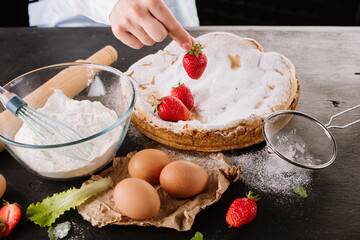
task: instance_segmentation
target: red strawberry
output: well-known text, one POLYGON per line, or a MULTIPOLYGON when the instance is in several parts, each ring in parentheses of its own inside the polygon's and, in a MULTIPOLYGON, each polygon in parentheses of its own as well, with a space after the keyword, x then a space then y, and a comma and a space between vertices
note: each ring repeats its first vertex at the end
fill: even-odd
POLYGON ((190 110, 193 108, 194 104, 194 99, 192 94, 190 90, 187 86, 182 83, 179 83, 177 87, 173 87, 172 91, 171 92, 171 96, 173 96, 177 98, 190 110))
POLYGON ((157 110, 159 115, 163 120, 176 122, 181 120, 185 121, 189 118, 190 114, 189 110, 186 107, 178 98, 171 96, 167 96, 157 100, 159 101, 154 111, 155 113, 157 110))
POLYGON ((206 55, 202 52, 202 48, 203 48, 201 44, 194 44, 189 51, 187 51, 183 59, 183 66, 189 77, 196 80, 200 78, 204 71, 207 65, 207 59, 206 55))
POLYGON ((21 211, 19 207, 16 203, 12 204, 5 202, 3 207, 1 208, 0 213, 0 237, 7 236, 8 236, 13 229, 17 224, 19 221, 21 217, 21 211))
POLYGON ((250 191, 245 195, 248 197, 239 198, 234 200, 232 204, 230 206, 226 215, 226 221, 230 226, 235 227, 239 227, 252 221, 256 215, 257 211, 257 208, 256 201, 260 199, 258 195, 254 196, 252 196, 252 192, 250 191))

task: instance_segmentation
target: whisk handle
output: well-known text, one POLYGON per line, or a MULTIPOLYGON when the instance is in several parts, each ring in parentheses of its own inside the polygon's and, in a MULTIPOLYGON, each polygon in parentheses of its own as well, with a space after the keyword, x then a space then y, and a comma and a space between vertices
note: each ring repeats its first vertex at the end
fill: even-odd
POLYGON ((6 109, 10 111, 13 115, 17 116, 19 109, 25 105, 27 105, 25 101, 22 100, 19 96, 15 95, 10 99, 6 105, 6 109))
POLYGON ((0 100, 4 107, 8 110, 14 115, 17 116, 18 111, 22 106, 27 105, 25 101, 23 100, 17 95, 13 93, 8 91, 4 88, 0 86, 0 100))

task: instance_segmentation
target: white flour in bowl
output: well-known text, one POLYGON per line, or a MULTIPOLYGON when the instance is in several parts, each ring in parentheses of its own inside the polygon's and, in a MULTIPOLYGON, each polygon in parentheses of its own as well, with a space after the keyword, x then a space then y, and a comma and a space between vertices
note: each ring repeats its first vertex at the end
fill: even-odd
MULTIPOLYGON (((18 157, 33 170, 43 176, 53 178, 69 178, 86 175, 90 174, 107 164, 114 155, 119 142, 121 133, 123 129, 122 126, 118 126, 117 128, 89 142, 92 146, 92 150, 87 162, 76 160, 52 150, 38 150, 18 147, 12 148, 18 157)), ((85 137, 98 133, 116 122, 118 118, 117 114, 112 110, 97 101, 92 102, 88 100, 83 100, 79 101, 68 98, 59 90, 55 90, 55 92, 48 100, 44 107, 36 111, 41 112, 50 117, 66 124, 85 137)), ((15 136, 15 141, 28 144, 39 145, 43 145, 31 130, 24 123, 15 136)))

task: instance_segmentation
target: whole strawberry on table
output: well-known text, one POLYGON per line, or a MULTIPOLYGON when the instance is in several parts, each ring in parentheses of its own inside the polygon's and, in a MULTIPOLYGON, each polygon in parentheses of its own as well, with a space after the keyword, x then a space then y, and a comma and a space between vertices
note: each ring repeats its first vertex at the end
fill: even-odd
POLYGON ((257 206, 256 201, 260 199, 259 195, 258 195, 253 196, 253 194, 250 189, 250 191, 246 194, 246 197, 239 198, 235 199, 231 205, 230 206, 226 215, 226 221, 230 226, 235 227, 239 227, 246 224, 250 222, 255 218, 257 211, 257 206))
POLYGON ((206 55, 202 52, 203 46, 199 43, 193 45, 189 51, 187 51, 183 58, 183 65, 185 70, 190 78, 197 80, 201 77, 207 65, 207 59, 206 55))

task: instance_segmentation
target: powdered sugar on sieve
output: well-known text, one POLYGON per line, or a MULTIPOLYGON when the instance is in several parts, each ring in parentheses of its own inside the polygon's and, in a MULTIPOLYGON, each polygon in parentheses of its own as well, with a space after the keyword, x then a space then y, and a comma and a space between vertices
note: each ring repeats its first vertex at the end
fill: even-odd
POLYGON ((227 153, 226 156, 230 163, 237 166, 242 165, 242 171, 240 175, 240 181, 242 181, 252 189, 258 192, 278 194, 281 195, 288 195, 293 194, 292 186, 296 185, 301 186, 309 190, 310 184, 312 177, 312 171, 297 167, 287 162, 276 155, 269 153, 264 147, 264 149, 249 153, 243 154, 235 154, 232 152, 227 153))
POLYGON ((272 143, 276 145, 276 149, 280 152, 286 157, 298 163, 310 166, 315 166, 320 165, 323 163, 320 159, 315 156, 314 152, 312 152, 310 147, 307 146, 305 141, 302 138, 297 132, 297 129, 293 129, 290 131, 276 136, 276 141, 272 143))

